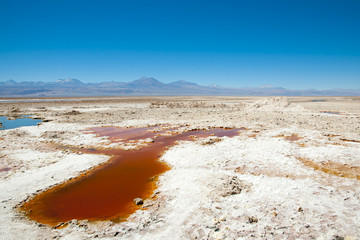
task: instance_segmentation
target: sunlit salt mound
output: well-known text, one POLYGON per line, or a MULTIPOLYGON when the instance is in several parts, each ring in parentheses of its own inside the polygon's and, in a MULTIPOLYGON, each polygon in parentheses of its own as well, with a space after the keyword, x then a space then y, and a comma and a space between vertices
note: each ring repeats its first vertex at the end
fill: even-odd
POLYGON ((254 103, 250 103, 246 109, 251 110, 286 110, 284 109, 291 110, 303 110, 303 107, 297 104, 291 102, 288 98, 284 97, 269 97, 255 102, 254 103))

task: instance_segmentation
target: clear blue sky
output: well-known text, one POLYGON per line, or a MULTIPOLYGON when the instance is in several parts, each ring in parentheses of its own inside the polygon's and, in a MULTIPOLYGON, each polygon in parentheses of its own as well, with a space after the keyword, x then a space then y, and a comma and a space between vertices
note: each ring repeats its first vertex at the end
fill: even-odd
POLYGON ((293 89, 313 89, 348 88, 360 89, 360 0, 354 0, 211 0, 76 0, 54 0, 36 1, 0 0, 0 81, 11 79, 18 81, 54 81, 60 78, 75 77, 85 82, 114 81, 131 81, 143 76, 154 77, 163 82, 169 82, 182 79, 204 85, 215 83, 223 86, 244 87, 268 84, 293 89))

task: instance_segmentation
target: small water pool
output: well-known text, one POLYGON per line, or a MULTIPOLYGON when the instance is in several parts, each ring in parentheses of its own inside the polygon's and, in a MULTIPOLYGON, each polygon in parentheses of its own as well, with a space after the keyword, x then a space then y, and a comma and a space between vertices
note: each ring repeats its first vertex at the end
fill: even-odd
POLYGON ((43 120, 39 119, 33 119, 32 120, 31 115, 23 115, 13 120, 8 120, 10 119, 6 116, 0 116, 0 121, 1 125, 0 126, 0 130, 11 129, 12 129, 24 126, 35 126, 43 120))
POLYGON ((341 113, 337 111, 320 111, 323 113, 329 114, 340 115, 341 113))

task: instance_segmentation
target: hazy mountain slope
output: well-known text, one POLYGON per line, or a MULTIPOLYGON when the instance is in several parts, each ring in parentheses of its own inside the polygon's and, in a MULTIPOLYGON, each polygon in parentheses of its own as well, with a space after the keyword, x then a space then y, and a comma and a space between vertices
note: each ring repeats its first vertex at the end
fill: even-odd
POLYGON ((308 90, 290 90, 269 85, 265 85, 257 88, 232 88, 218 87, 217 85, 203 86, 194 83, 181 80, 173 82, 167 84, 153 78, 142 77, 140 79, 129 82, 116 82, 84 83, 77 79, 70 78, 64 79, 60 79, 54 82, 17 82, 13 80, 9 80, 5 82, 0 82, 0 96, 5 97, 41 97, 64 96, 128 96, 175 95, 222 95, 259 96, 360 96, 360 89, 356 90, 341 89, 323 90, 310 89, 308 90))

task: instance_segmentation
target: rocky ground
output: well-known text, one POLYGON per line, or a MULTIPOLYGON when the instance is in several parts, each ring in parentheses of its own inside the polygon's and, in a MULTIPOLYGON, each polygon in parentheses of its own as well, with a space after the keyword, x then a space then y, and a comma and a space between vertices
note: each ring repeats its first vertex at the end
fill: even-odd
POLYGON ((265 98, 225 97, 130 97, 126 98, 86 98, 42 101, 0 102, 0 115, 13 117, 30 114, 45 120, 41 125, 0 131, 0 239, 67 239, 113 238, 128 239, 347 239, 360 239, 360 120, 360 98, 351 97, 321 98, 299 97, 289 98, 275 97, 265 98), (192 142, 183 142, 170 148, 160 159, 171 165, 171 169, 159 177, 158 187, 153 198, 144 201, 143 209, 131 215, 127 222, 117 223, 108 221, 94 222, 72 220, 65 228, 56 229, 28 220, 18 207, 24 201, 38 192, 65 181, 108 160, 109 156, 85 154, 53 147, 57 144, 79 147, 112 147, 107 138, 81 132, 89 127, 100 126, 143 127, 156 124, 171 125, 187 125, 189 129, 211 127, 235 127, 243 129, 237 137, 230 138, 226 137, 216 140, 202 139, 192 142))

